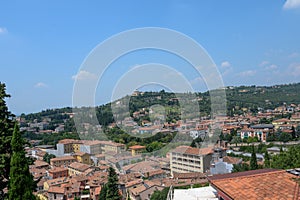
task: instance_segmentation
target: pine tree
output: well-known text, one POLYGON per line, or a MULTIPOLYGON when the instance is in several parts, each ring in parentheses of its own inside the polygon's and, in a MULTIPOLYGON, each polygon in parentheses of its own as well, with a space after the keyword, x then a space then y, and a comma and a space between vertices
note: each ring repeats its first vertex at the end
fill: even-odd
POLYGON ((107 186, 107 192, 106 199, 109 200, 120 200, 121 198, 121 196, 119 192, 118 183, 118 177, 115 171, 111 166, 109 169, 109 174, 107 186))
POLYGON ((266 168, 270 168, 270 158, 268 152, 269 151, 266 151, 264 157, 264 161, 265 159, 264 164, 266 168))
POLYGON ((250 162, 250 168, 251 170, 255 170, 258 169, 257 159, 254 147, 252 144, 252 152, 250 162))
POLYGON ((106 196, 107 190, 106 184, 104 185, 103 186, 101 189, 99 196, 99 200, 106 200, 106 196))
POLYGON ((0 199, 4 199, 5 197, 3 190, 5 188, 8 186, 8 183, 10 171, 10 164, 11 154, 12 152, 10 143, 11 141, 14 126, 14 122, 13 121, 14 115, 9 111, 5 101, 5 97, 6 98, 10 97, 10 95, 6 94, 6 85, 0 82, 0 142, 0 195, 0 199))
POLYGON ((119 192, 118 185, 118 177, 115 171, 111 166, 109 169, 109 174, 108 181, 104 186, 101 191, 99 197, 100 200, 119 200, 122 198, 119 192))
POLYGON ((35 183, 34 184, 33 177, 29 171, 28 158, 26 158, 24 148, 24 141, 19 130, 19 128, 17 124, 15 124, 11 143, 12 153, 10 165, 9 191, 8 192, 9 200, 34 200, 36 199, 32 192, 33 192, 35 183))

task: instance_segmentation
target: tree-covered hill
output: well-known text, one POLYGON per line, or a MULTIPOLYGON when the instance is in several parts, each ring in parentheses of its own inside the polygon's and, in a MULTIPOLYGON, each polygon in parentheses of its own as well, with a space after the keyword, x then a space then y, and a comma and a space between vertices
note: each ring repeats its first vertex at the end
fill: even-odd
MULTIPOLYGON (((248 86, 226 87, 226 91, 227 109, 228 115, 237 114, 242 114, 242 112, 249 111, 256 112, 260 109, 273 109, 284 104, 288 105, 293 104, 300 104, 300 83, 291 84, 268 86, 248 86)), ((178 96, 192 95, 190 93, 180 94, 169 93, 163 90, 159 92, 140 92, 136 95, 130 97, 128 96, 121 99, 120 100, 96 107, 96 112, 98 120, 101 125, 106 126, 113 122, 114 120, 111 108, 111 105, 117 102, 121 102, 127 98, 127 103, 129 97, 129 107, 131 118, 135 112, 140 112, 140 119, 144 120, 148 119, 147 113, 152 105, 160 105, 164 107, 166 111, 166 121, 169 122, 180 119, 181 106, 177 100, 178 96)), ((31 121, 35 119, 41 120, 44 118, 50 118, 55 121, 67 121, 70 130, 73 123, 70 121, 69 116, 65 114, 73 112, 71 107, 56 109, 50 109, 37 113, 25 115, 22 115, 26 120, 31 121)), ((201 115, 208 115, 210 112, 210 98, 209 91, 206 92, 194 94, 195 99, 188 98, 189 100, 198 101, 201 115)), ((78 110, 84 115, 84 113, 89 114, 89 108, 82 108, 78 110)), ((186 108, 190 110, 195 108, 186 108)), ((94 120, 90 119, 91 123, 94 120)))

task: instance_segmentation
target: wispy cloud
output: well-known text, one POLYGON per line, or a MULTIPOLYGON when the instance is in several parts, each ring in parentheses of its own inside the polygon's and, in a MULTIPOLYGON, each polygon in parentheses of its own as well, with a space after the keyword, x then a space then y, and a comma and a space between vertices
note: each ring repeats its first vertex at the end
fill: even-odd
POLYGON ((224 76, 230 73, 232 70, 233 69, 231 63, 228 61, 223 61, 220 66, 221 75, 224 76))
POLYGON ((256 74, 256 71, 254 70, 249 70, 241 72, 240 71, 239 75, 245 77, 252 76, 256 74))
POLYGON ((288 58, 295 58, 300 57, 300 53, 296 52, 293 52, 295 53, 290 53, 292 54, 288 55, 288 58))
POLYGON ((221 67, 226 68, 231 67, 231 65, 229 61, 224 61, 221 63, 221 67))
POLYGON ((262 61, 259 65, 259 66, 264 67, 269 64, 271 63, 268 61, 262 61))
POLYGON ((300 8, 300 0, 286 0, 286 1, 283 6, 283 9, 287 9, 285 10, 291 9, 300 8))
POLYGON ((292 64, 288 67, 289 76, 290 75, 296 77, 300 76, 300 63, 294 63, 292 64))
POLYGON ((263 69, 268 70, 275 70, 279 67, 277 65, 273 64, 265 66, 265 68, 263 69))
POLYGON ((34 87, 37 88, 44 88, 48 87, 48 85, 42 82, 39 82, 35 84, 34 87))
POLYGON ((94 74, 90 72, 83 70, 82 70, 78 72, 78 74, 72 76, 72 79, 75 80, 93 80, 97 78, 98 77, 94 74))
POLYGON ((7 29, 4 27, 0 27, 0 34, 4 34, 8 33, 7 29))

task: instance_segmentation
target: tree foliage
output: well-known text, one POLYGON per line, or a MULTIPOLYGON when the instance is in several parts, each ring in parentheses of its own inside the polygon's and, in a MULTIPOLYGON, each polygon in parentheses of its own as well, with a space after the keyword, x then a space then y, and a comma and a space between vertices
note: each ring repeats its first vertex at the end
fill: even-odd
POLYGON ((158 191, 154 191, 154 192, 151 196, 150 200, 166 200, 167 198, 168 193, 169 191, 169 187, 166 188, 165 187, 162 191, 156 190, 158 191))
POLYGON ((270 157, 268 153, 268 151, 266 151, 264 157, 264 164, 265 168, 270 168, 270 157))
POLYGON ((293 146, 289 147, 287 151, 281 151, 280 154, 276 155, 275 154, 272 158, 271 165, 272 168, 283 169, 288 169, 299 168, 300 164, 300 145, 295 145, 297 146, 293 146))
POLYGON ((252 150, 250 162, 250 168, 251 170, 255 170, 258 169, 257 159, 255 150, 254 146, 252 146, 252 150))
POLYGON ((46 153, 43 157, 43 161, 48 162, 46 163, 50 163, 50 161, 51 159, 56 157, 56 156, 52 154, 46 153))
POLYGON ((10 163, 11 155, 12 151, 10 143, 11 142, 14 125, 14 120, 13 122, 14 115, 9 111, 5 101, 6 98, 10 97, 10 95, 6 94, 6 85, 0 82, 0 142, 0 195, 0 199, 4 199, 4 194, 3 189, 7 187, 8 185, 9 176, 10 172, 10 163))
POLYGON ((33 180, 33 176, 30 174, 29 169, 28 159, 25 155, 24 146, 24 141, 22 137, 17 124, 16 123, 14 130, 12 139, 11 143, 12 151, 12 155, 10 165, 9 191, 8 192, 9 200, 35 200, 35 197, 32 192, 35 188, 35 183, 33 180))
POLYGON ((100 200, 119 200, 122 198, 119 192, 118 183, 118 177, 115 171, 111 166, 109 169, 109 174, 108 181, 104 186, 101 191, 99 197, 100 200))

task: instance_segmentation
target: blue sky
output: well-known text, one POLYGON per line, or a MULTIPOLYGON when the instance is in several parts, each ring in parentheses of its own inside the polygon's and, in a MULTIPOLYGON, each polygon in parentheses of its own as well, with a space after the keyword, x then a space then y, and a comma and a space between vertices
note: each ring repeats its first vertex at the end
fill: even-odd
MULTIPOLYGON (((194 39, 205 48, 220 70, 225 85, 268 85, 285 83, 300 82, 300 0, 275 0, 257 1, 253 0, 243 1, 236 0, 220 1, 215 0, 197 1, 158 1, 62 1, 0 1, 0 81, 7 84, 7 92, 13 96, 8 100, 9 109, 16 114, 41 111, 42 109, 68 106, 72 106, 72 93, 75 76, 78 72, 81 64, 91 50, 101 42, 113 35, 133 28, 150 27, 160 27, 172 29, 183 33, 194 39)), ((109 101, 109 94, 119 76, 133 66, 150 62, 157 62, 168 63, 180 71, 189 67, 184 62, 164 53, 151 50, 130 55, 117 61, 100 84, 99 88, 103 87, 105 92, 97 94, 96 101, 98 105, 109 101)), ((201 78, 195 77, 190 73, 187 78, 197 90, 206 90, 202 86, 201 78)))

